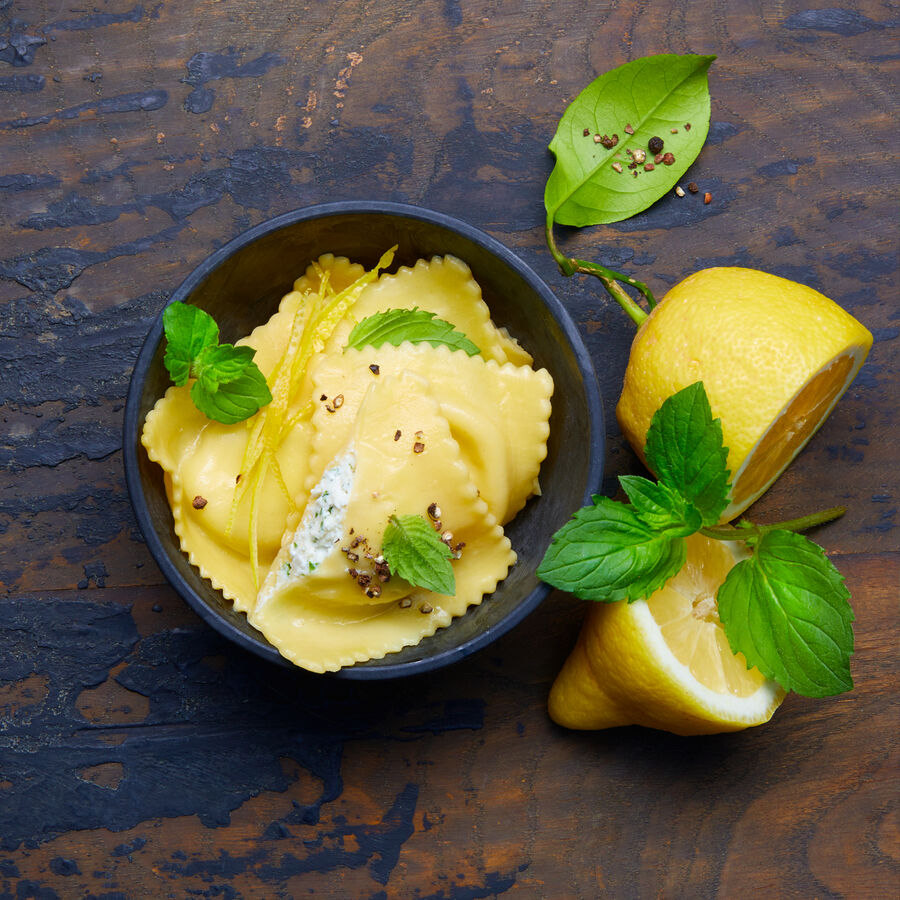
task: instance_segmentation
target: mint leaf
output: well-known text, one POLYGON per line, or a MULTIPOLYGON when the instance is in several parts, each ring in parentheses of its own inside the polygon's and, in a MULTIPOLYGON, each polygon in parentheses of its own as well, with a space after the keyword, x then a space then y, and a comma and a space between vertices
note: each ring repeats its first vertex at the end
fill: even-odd
POLYGON ((455 595, 455 577, 450 560, 452 553, 429 522, 422 515, 392 515, 383 535, 382 552, 393 576, 397 575, 411 585, 449 596, 455 595))
POLYGON ((455 329, 453 324, 436 317, 436 313, 416 308, 411 309, 392 309, 376 313, 362 320, 354 327, 349 336, 347 347, 357 350, 369 345, 377 348, 386 343, 395 346, 407 341, 414 343, 426 342, 434 346, 443 344, 453 349, 463 349, 470 357, 479 354, 480 350, 469 338, 455 329))
POLYGON ((582 226, 616 222, 641 212, 673 188, 699 153, 708 132, 710 111, 707 71, 715 56, 661 54, 635 60, 597 77, 568 107, 549 146, 557 161, 546 185, 544 199, 549 221, 567 225, 582 226), (633 159, 625 150, 640 150, 647 154, 646 163, 654 164, 655 158, 648 148, 651 137, 660 137, 675 160, 669 165, 661 162, 648 172, 641 163, 629 171, 633 159), (610 148, 594 141, 594 135, 611 137, 617 134, 618 142, 610 148), (633 134, 626 133, 625 126, 632 126, 633 134))
POLYGON ((256 369, 253 359, 256 352, 254 348, 244 345, 236 347, 230 344, 221 344, 217 346, 207 346, 198 355, 193 366, 193 372, 208 391, 215 391, 219 385, 236 381, 252 366, 256 369))
POLYGON ((853 685, 848 660, 853 651, 852 610, 848 602, 850 595, 840 574, 826 557, 822 548, 801 535, 786 530, 772 530, 764 533, 755 544, 753 556, 735 566, 719 589, 717 597, 719 615, 733 652, 742 652, 749 663, 786 688, 809 697, 823 697, 850 690, 853 685))
POLYGON ((654 482, 640 476, 626 475, 619 477, 619 482, 632 504, 635 514, 650 527, 660 529, 682 526, 686 529, 685 536, 699 530, 702 524, 700 514, 694 505, 685 499, 682 495, 663 484, 654 482))
POLYGON ((169 305, 163 313, 163 322, 167 343, 164 359, 164 363, 176 385, 183 386, 187 381, 191 373, 191 364, 204 348, 217 345, 219 336, 219 329, 212 317, 200 308, 177 302, 169 305))
POLYGON ((696 382, 668 398, 654 415, 647 433, 644 451, 649 467, 663 484, 677 492, 696 507, 702 518, 703 525, 715 525, 728 502, 729 474, 726 464, 728 451, 723 445, 721 421, 713 418, 708 399, 702 382, 696 382))
POLYGON ((599 496, 594 498, 594 505, 577 511, 571 520, 556 532, 537 570, 538 577, 555 587, 569 592, 582 599, 611 602, 626 599, 630 601, 649 596, 683 567, 686 555, 684 535, 692 533, 686 526, 657 529, 643 522, 628 505, 599 496))
POLYGON ((225 424, 234 424, 248 418, 273 399, 265 378, 253 359, 256 352, 252 347, 218 343, 219 331, 217 324, 209 314, 199 308, 178 302, 167 307, 163 314, 163 324, 167 342, 164 363, 176 386, 184 386, 191 377, 197 379, 189 391, 195 406, 209 418, 225 424))
POLYGON ((251 363, 240 377, 225 384, 216 385, 213 381, 196 380, 191 388, 190 394, 195 406, 209 418, 224 424, 234 424, 252 416, 272 399, 265 377, 255 364, 251 363))

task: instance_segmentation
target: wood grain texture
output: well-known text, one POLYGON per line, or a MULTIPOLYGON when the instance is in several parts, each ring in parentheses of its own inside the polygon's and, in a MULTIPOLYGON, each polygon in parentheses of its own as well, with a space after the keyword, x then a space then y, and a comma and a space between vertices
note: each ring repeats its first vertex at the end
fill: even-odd
POLYGON ((828 7, 811 2, 511 0, 281 3, 250 0, 72 3, 0 0, 0 583, 0 897, 123 897, 596 898, 887 898, 900 894, 896 649, 900 550, 897 523, 897 137, 900 6, 869 0, 828 7), (174 288, 212 250, 253 224, 306 203, 362 197, 419 204, 459 216, 498 237, 538 271, 571 309, 593 356, 607 404, 607 491, 640 465, 619 434, 613 415, 632 327, 591 282, 560 277, 543 243, 543 185, 553 163, 546 148, 565 105, 598 73, 637 56, 661 51, 716 53, 711 75, 713 120, 708 143, 688 175, 714 200, 670 196, 627 223, 558 234, 566 251, 627 270, 660 293, 699 266, 733 264, 762 268, 815 286, 848 308, 875 333, 876 345, 859 378, 803 453, 752 512, 761 522, 843 502, 851 511, 816 534, 849 579, 857 617, 853 693, 821 702, 791 696, 768 726, 741 734, 689 740, 636 728, 584 735, 556 728, 545 715, 546 692, 579 630, 582 605, 558 593, 501 642, 453 668, 400 685, 348 685, 277 670, 232 648, 198 620, 163 581, 135 528, 121 470, 121 420, 130 371, 149 326, 174 288))

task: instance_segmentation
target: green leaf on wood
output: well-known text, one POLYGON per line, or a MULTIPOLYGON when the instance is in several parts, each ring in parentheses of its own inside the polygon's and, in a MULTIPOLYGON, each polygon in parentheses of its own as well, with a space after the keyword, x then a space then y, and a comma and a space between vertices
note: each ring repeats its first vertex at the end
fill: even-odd
POLYGON ((557 161, 545 187, 545 204, 549 220, 565 225, 585 226, 619 221, 641 212, 673 188, 700 152, 709 129, 710 107, 707 72, 715 56, 661 54, 636 60, 597 77, 568 107, 549 146, 557 161), (664 141, 664 151, 672 154, 674 161, 669 165, 662 161, 657 163, 648 143, 655 137, 664 141), (646 153, 646 160, 629 170, 634 158, 625 151, 646 153), (617 143, 609 148, 594 139, 617 135, 617 143))

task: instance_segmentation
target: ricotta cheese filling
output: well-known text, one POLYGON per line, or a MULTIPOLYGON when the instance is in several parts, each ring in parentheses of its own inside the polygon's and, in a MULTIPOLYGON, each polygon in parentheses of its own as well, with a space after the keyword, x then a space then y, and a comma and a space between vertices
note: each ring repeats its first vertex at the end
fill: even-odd
POLYGON ((332 551, 335 544, 342 538, 344 521, 353 486, 356 464, 356 455, 352 446, 335 459, 312 490, 299 527, 293 537, 288 558, 281 566, 279 581, 305 577, 314 571, 332 551))

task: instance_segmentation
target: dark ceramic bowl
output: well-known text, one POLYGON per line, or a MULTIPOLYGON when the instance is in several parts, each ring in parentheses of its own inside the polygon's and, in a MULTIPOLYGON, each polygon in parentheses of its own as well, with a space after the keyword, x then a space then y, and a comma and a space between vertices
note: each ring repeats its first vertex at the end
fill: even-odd
MULTIPOLYGON (((591 361, 577 330, 562 305, 534 272, 501 244, 479 230, 443 214, 401 204, 360 202, 319 205, 291 212, 254 227, 212 254, 173 293, 169 302, 182 301, 205 308, 219 323, 222 341, 234 341, 268 319, 308 262, 329 251, 371 267, 388 246, 399 244, 394 265, 412 265, 417 259, 450 253, 465 261, 474 273, 496 324, 504 326, 533 354, 536 367, 547 367, 555 382, 548 454, 541 471, 542 496, 533 498, 506 529, 519 560, 492 596, 419 645, 341 670, 336 677, 379 680, 431 670, 459 660, 495 640, 533 611, 550 590, 534 573, 553 533, 599 489, 602 474, 604 433, 600 394, 591 361)), ((160 315, 146 339, 132 377, 125 416, 124 447, 126 478, 136 516, 151 552, 170 583, 209 624, 236 643, 273 662, 290 664, 191 566, 180 550, 165 492, 161 468, 149 460, 139 440, 145 416, 171 383, 163 363, 163 329, 160 315)))

